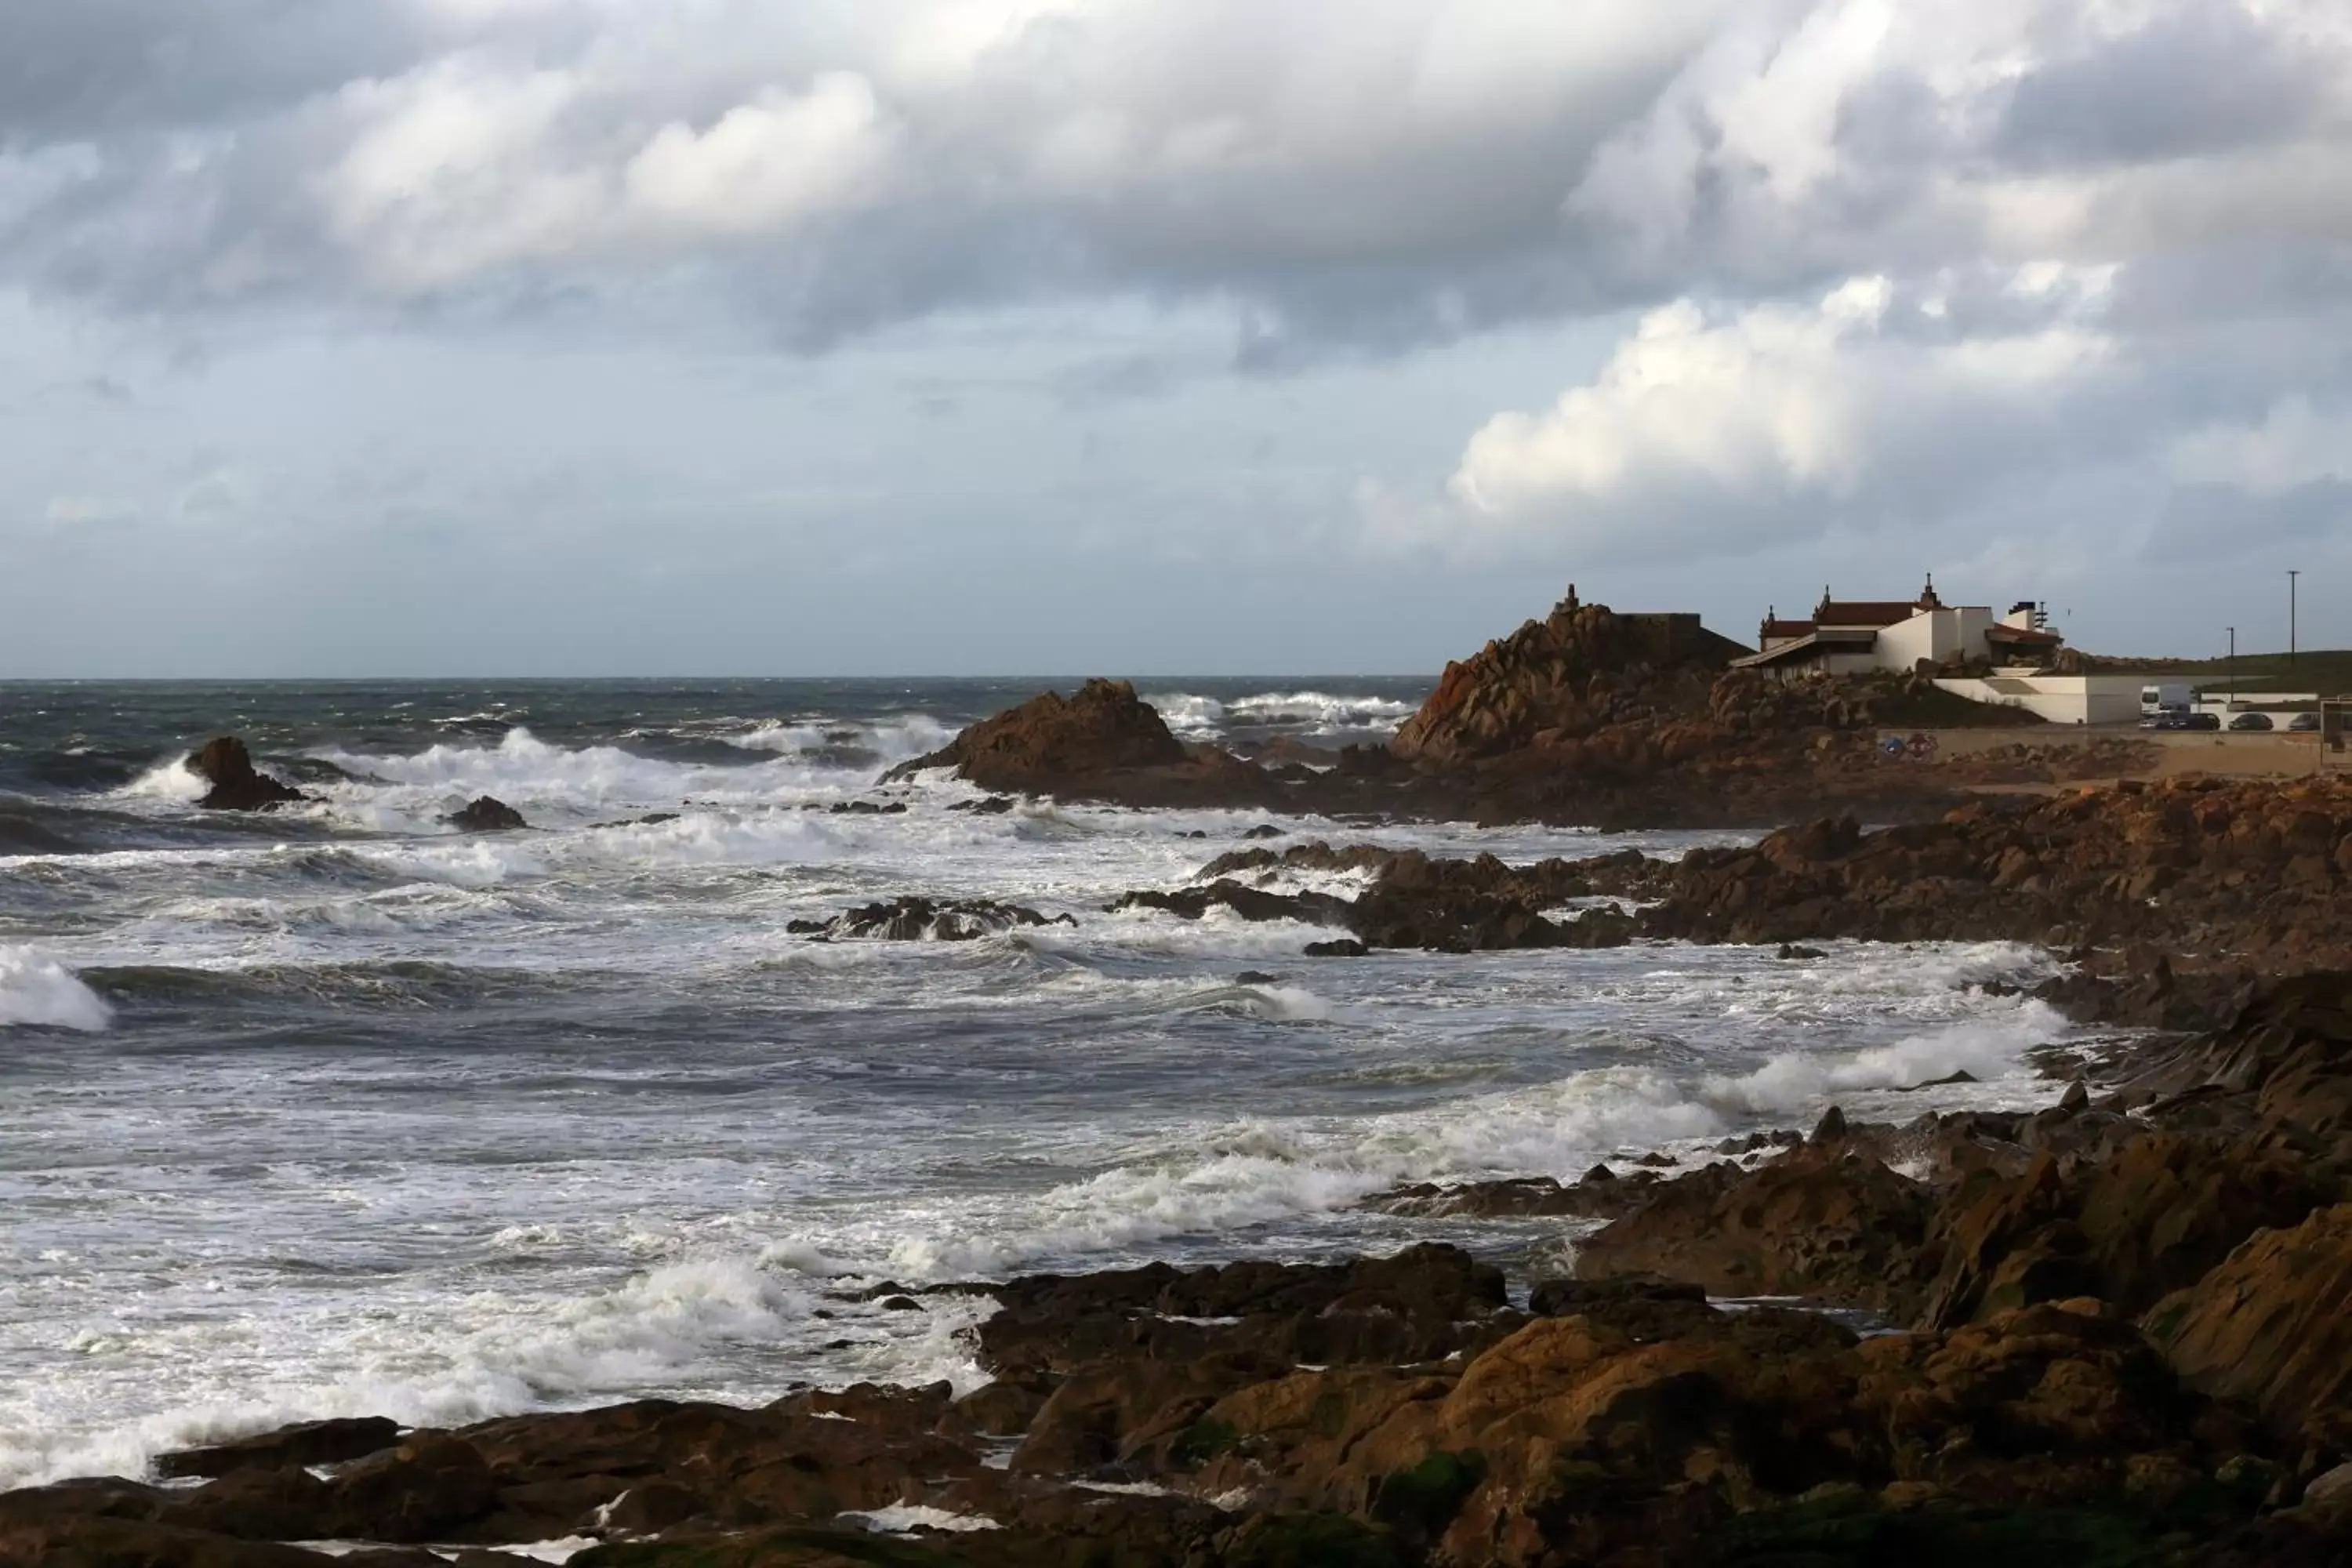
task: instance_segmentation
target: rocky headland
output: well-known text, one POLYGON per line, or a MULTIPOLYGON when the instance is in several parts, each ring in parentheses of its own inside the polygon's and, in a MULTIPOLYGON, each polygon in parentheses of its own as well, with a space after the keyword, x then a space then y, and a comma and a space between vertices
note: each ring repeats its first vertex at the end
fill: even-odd
POLYGON ((1296 745, 1248 759, 1219 746, 1181 742, 1128 682, 1093 679, 1069 698, 1048 692, 966 729, 947 747, 894 768, 886 781, 942 768, 992 791, 1139 806, 1225 806, 1356 816, 1629 826, 1774 826, 1831 807, 1888 822, 1941 814, 1981 788, 2116 779, 2147 764, 2149 750, 2136 739, 2021 741, 1921 765, 1881 749, 1889 731, 2032 725, 2031 716, 1954 698, 1918 675, 1780 680, 1727 667, 1742 649, 1685 616, 1622 615, 1571 594, 1551 614, 1447 667, 1435 691, 1385 747, 1349 746, 1308 763, 1296 745))

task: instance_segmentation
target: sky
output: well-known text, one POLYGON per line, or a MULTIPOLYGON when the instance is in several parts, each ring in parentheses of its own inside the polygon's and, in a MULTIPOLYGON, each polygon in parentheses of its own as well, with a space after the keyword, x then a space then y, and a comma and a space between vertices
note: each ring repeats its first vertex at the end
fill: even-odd
POLYGON ((2091 651, 2200 655, 2285 645, 2289 570, 2299 570, 2302 646, 2352 646, 2352 8, 2339 0, 39 0, 0 7, 0 677, 1424 672, 1544 611, 1569 586, 1623 610, 1691 609, 1745 641, 1765 611, 1937 589, 1948 603, 2039 601, 2091 651))

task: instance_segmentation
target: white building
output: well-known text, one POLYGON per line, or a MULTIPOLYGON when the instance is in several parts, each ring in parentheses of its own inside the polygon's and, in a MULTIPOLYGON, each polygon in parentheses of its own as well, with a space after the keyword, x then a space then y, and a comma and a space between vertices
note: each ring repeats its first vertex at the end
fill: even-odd
POLYGON ((2055 724, 2134 724, 2141 716, 2142 677, 2132 675, 2059 675, 2027 668, 1997 668, 1982 677, 1937 679, 1934 685, 1946 691, 1978 702, 2021 709, 2055 724))
POLYGON ((1810 620, 1785 620, 1769 612, 1759 628, 1759 653, 1734 661, 1733 668, 1760 668, 1784 677, 1809 673, 1855 674, 1877 671, 1911 672, 1923 665, 1946 670, 1967 665, 2033 665, 2055 653, 2063 642, 2036 605, 2023 601, 2000 617, 1988 606, 1948 606, 1940 600, 1930 579, 1918 599, 1907 602, 1838 601, 1826 590, 1810 620))

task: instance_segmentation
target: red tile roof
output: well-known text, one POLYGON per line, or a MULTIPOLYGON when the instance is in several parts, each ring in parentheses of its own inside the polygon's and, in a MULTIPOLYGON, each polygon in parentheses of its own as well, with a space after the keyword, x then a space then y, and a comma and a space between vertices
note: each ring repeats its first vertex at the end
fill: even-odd
POLYGON ((1825 600, 1817 607, 1814 618, 1816 625, 1840 626, 1884 626, 1898 624, 1910 618, 1921 609, 1920 605, 1906 602, 1841 602, 1825 600))
POLYGON ((2064 641, 2062 634, 2044 630, 2022 628, 1997 623, 1987 630, 1988 640, 2035 646, 2056 647, 2064 641))
POLYGON ((1816 623, 1811 620, 1768 619, 1761 625, 1760 635, 1766 638, 1781 637, 1800 637, 1812 634, 1816 628, 1816 623))

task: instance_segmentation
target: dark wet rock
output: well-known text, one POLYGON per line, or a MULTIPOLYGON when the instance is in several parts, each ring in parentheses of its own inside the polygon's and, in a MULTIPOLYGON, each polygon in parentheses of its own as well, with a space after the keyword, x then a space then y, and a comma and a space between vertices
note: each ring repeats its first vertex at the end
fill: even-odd
POLYGON ((1279 984, 1281 976, 1255 970, 1244 970, 1234 975, 1234 984, 1248 986, 1257 986, 1279 984))
POLYGON ((1727 1296, 1794 1296, 1866 1306, 1906 1318, 1920 1291, 1917 1258, 1936 1201, 1928 1190, 1873 1159, 1849 1156, 1837 1145, 1811 1144, 1750 1172, 1722 1163, 1653 1186, 1635 1208, 1582 1243, 1577 1262, 1580 1278, 1602 1279, 1631 1275, 1657 1276, 1701 1285, 1712 1293, 1727 1296))
POLYGON ((891 816, 905 815, 910 808, 903 802, 880 803, 864 800, 834 803, 826 809, 833 815, 876 816, 891 816))
POLYGON ((1309 942, 1303 951, 1306 956, 1323 958, 1362 957, 1368 955, 1371 950, 1364 943, 1351 938, 1309 942))
POLYGON ((1576 1183, 1564 1184, 1550 1177, 1522 1178, 1445 1185, 1423 1184, 1393 1189, 1365 1199, 1362 1206, 1402 1216, 1422 1218, 1569 1216, 1585 1218, 1615 1218, 1638 1202, 1643 1187, 1655 1179, 1646 1174, 1624 1180, 1601 1164, 1576 1183))
POLYGON ((395 1446, 400 1438, 398 1424, 382 1416, 324 1420, 299 1424, 258 1436, 166 1454, 155 1462, 157 1473, 167 1478, 219 1478, 239 1469, 335 1465, 395 1446))
POLYGON ((947 809, 951 812, 967 813, 982 816, 996 816, 1008 814, 1014 809, 1016 803, 1013 797, 1005 795, 992 795, 977 801, 959 801, 949 805, 947 809))
POLYGON ((222 737, 213 740, 187 758, 184 766, 208 782, 211 787, 198 804, 205 810, 262 811, 307 798, 299 790, 256 769, 245 742, 237 737, 222 737))
POLYGON ((1828 957, 1825 950, 1792 943, 1782 943, 1776 953, 1777 958, 1783 961, 1817 961, 1828 957))
POLYGON ((444 822, 465 832, 493 832, 526 829, 530 826, 520 813, 493 796, 482 795, 461 809, 444 817, 444 822))
POLYGON ((845 939, 967 941, 1017 929, 1076 923, 1068 914, 1049 919, 1033 909, 985 900, 936 900, 909 895, 889 902, 859 907, 826 921, 793 921, 786 924, 787 932, 824 940, 845 939))
POLYGON ((331 1568, 337 1559, 287 1545, 238 1539, 218 1533, 153 1522, 101 1518, 69 1518, 17 1528, 0 1528, 0 1563, 34 1568, 331 1568))
POLYGON ((1198 921, 1212 909, 1222 908, 1252 921, 1287 920, 1311 924, 1337 924, 1347 917, 1350 907, 1346 900, 1320 894, 1278 894, 1257 889, 1229 879, 1221 879, 1203 887, 1190 887, 1169 891, 1148 890, 1128 893, 1107 907, 1112 912, 1131 909, 1151 909, 1198 921))
POLYGON ((325 1487, 322 1503, 341 1527, 316 1532, 404 1543, 445 1540, 491 1511, 498 1500, 499 1487, 488 1460, 475 1444, 446 1435, 420 1434, 394 1448, 357 1461, 325 1487))
POLYGON ((1286 837, 1287 830, 1271 824, 1255 826, 1241 836, 1244 840, 1265 840, 1286 837))

